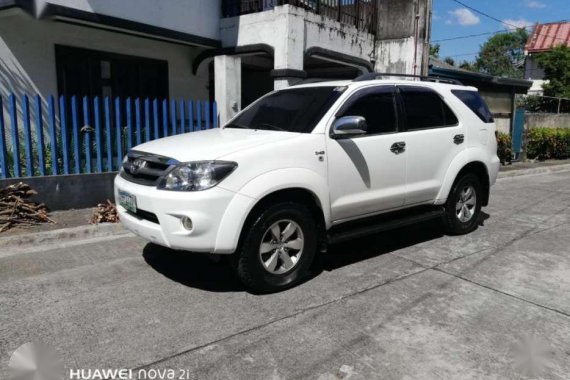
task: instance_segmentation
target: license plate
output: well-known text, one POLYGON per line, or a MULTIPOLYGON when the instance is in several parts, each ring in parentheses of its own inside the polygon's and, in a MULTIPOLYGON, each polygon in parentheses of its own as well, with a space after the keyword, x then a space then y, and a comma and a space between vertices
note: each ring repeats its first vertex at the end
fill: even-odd
POLYGON ((134 213, 137 211, 136 198, 135 196, 127 192, 123 191, 119 191, 119 204, 123 207, 128 211, 134 213))

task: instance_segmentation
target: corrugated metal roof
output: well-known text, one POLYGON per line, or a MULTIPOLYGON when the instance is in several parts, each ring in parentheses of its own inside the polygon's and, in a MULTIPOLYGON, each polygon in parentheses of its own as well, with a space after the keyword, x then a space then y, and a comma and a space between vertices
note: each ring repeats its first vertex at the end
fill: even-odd
POLYGON ((563 45, 570 46, 570 22, 558 22, 560 23, 538 24, 536 25, 526 45, 526 50, 530 53, 532 53, 548 51, 559 45, 563 45))

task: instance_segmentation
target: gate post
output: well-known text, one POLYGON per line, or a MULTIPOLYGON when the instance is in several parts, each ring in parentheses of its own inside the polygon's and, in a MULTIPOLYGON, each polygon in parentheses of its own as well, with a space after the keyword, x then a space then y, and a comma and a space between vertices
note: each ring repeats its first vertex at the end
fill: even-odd
POLYGON ((521 155, 523 152, 523 144, 525 120, 525 108, 517 108, 515 113, 514 120, 514 124, 512 134, 512 146, 513 152, 516 160, 521 159, 521 155))

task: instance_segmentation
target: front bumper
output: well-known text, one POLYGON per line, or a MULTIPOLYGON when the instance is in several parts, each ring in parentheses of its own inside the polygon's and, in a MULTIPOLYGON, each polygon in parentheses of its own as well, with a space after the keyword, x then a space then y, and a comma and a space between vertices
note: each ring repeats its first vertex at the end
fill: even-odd
POLYGON ((118 191, 124 191, 136 197, 137 210, 142 211, 134 215, 119 205, 117 207, 121 222, 127 229, 139 236, 151 242, 174 249, 214 253, 232 253, 236 248, 242 224, 245 219, 238 216, 241 212, 247 214, 253 199, 244 196, 219 187, 215 187, 204 191, 190 192, 180 192, 159 190, 154 187, 135 184, 117 176, 115 180, 115 198, 118 203, 118 191), (191 219, 193 223, 193 228, 190 232, 184 228, 181 221, 184 216, 191 219))

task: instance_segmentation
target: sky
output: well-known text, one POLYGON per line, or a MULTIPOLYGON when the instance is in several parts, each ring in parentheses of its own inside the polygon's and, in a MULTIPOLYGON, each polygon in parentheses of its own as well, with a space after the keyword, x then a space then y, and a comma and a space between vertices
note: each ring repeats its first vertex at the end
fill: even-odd
MULTIPOLYGON (((457 63, 464 60, 473 61, 482 45, 492 34, 468 38, 463 38, 450 41, 439 41, 445 39, 495 32, 519 27, 532 26, 537 22, 542 23, 566 20, 570 21, 570 0, 457 0, 464 4, 503 22, 499 22, 474 11, 453 0, 433 0, 433 6, 434 12, 432 34, 432 44, 438 43, 441 45, 440 56, 444 57, 451 56, 457 63)), ((529 32, 533 29, 528 27, 529 32)))

